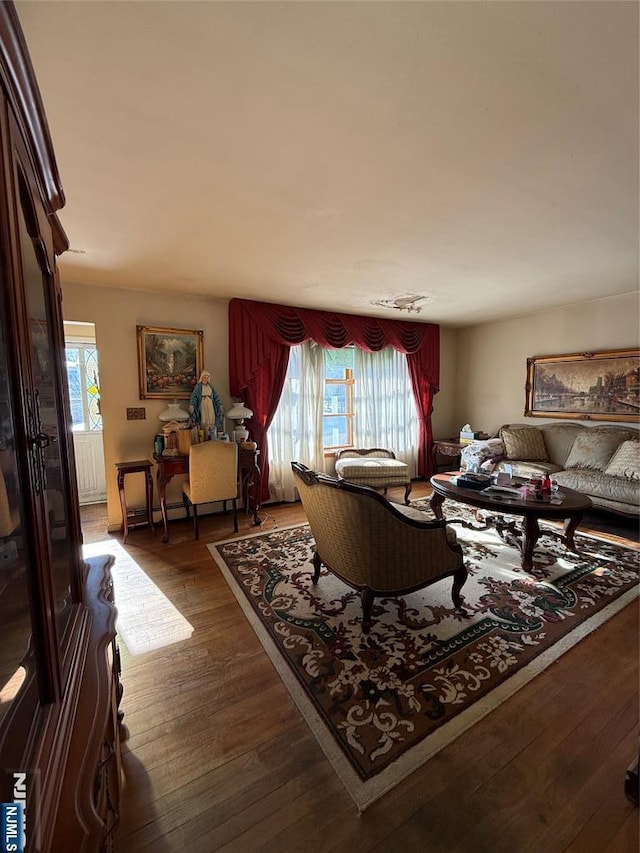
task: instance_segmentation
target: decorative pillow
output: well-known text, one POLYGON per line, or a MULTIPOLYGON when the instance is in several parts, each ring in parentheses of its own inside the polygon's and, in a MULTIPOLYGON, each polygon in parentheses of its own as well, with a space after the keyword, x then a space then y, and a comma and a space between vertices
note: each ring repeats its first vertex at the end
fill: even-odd
POLYGON ((604 471, 614 453, 621 444, 621 435, 615 431, 601 430, 590 428, 577 435, 566 462, 566 468, 590 469, 604 471))
POLYGON ((623 442, 618 448, 611 459, 605 470, 605 474, 631 480, 640 480, 640 441, 636 440, 629 440, 623 442))
POLYGON ((548 461, 548 455, 542 432, 537 427, 526 427, 517 429, 501 428, 500 435, 505 447, 507 458, 522 461, 548 461))

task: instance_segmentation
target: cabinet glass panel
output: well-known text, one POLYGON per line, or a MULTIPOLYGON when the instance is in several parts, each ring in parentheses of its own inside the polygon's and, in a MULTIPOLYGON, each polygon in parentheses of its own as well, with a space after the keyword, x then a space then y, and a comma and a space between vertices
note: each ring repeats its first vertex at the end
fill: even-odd
POLYGON ((16 461, 14 420, 10 395, 7 338, 3 315, 0 325, 0 632, 0 722, 5 716, 24 681, 26 673, 23 661, 28 652, 31 633, 28 581, 26 567, 28 562, 25 551, 24 527, 22 523, 23 513, 20 498, 22 493, 16 461))
POLYGON ((70 582, 72 567, 72 549, 68 531, 67 504, 59 438, 61 420, 58 409, 63 398, 57 386, 57 376, 50 323, 49 289, 50 283, 39 264, 34 245, 29 235, 24 217, 20 211, 20 239, 28 314, 31 355, 34 384, 33 399, 29 401, 33 422, 30 426, 30 433, 38 438, 35 448, 34 477, 36 490, 45 494, 55 608, 61 635, 71 606, 70 582))

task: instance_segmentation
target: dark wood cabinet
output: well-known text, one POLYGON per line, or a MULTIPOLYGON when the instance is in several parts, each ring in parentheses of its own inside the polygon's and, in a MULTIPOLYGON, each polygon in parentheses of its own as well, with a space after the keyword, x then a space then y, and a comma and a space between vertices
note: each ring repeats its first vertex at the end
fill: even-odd
POLYGON ((120 682, 110 558, 83 559, 65 361, 65 352, 57 258, 69 245, 56 213, 65 204, 42 102, 14 5, 3 1, 0 12, 0 409, 0 803, 25 802, 27 850, 107 850, 118 813, 120 768, 119 719, 120 682))

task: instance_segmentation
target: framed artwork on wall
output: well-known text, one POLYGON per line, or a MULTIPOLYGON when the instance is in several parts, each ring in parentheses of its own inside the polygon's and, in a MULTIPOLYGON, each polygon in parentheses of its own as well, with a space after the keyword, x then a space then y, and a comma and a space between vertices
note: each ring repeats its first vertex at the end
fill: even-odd
POLYGON ((189 398, 203 368, 203 331, 159 327, 137 326, 139 389, 140 399, 185 399, 189 398))
POLYGON ((531 358, 527 359, 527 367, 525 415, 532 417, 561 417, 585 420, 600 420, 629 422, 640 421, 640 349, 635 349, 618 350, 531 358))

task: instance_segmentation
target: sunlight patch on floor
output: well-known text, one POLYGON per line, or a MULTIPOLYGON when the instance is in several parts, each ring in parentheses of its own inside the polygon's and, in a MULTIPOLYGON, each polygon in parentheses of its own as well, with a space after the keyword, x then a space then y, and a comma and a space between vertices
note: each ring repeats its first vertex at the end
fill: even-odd
POLYGON ((83 545, 83 554, 85 558, 111 553, 115 558, 112 574, 115 593, 115 603, 118 611, 117 630, 131 655, 137 655, 164 647, 190 638, 194 628, 182 615, 116 539, 107 539, 101 542, 83 545))

